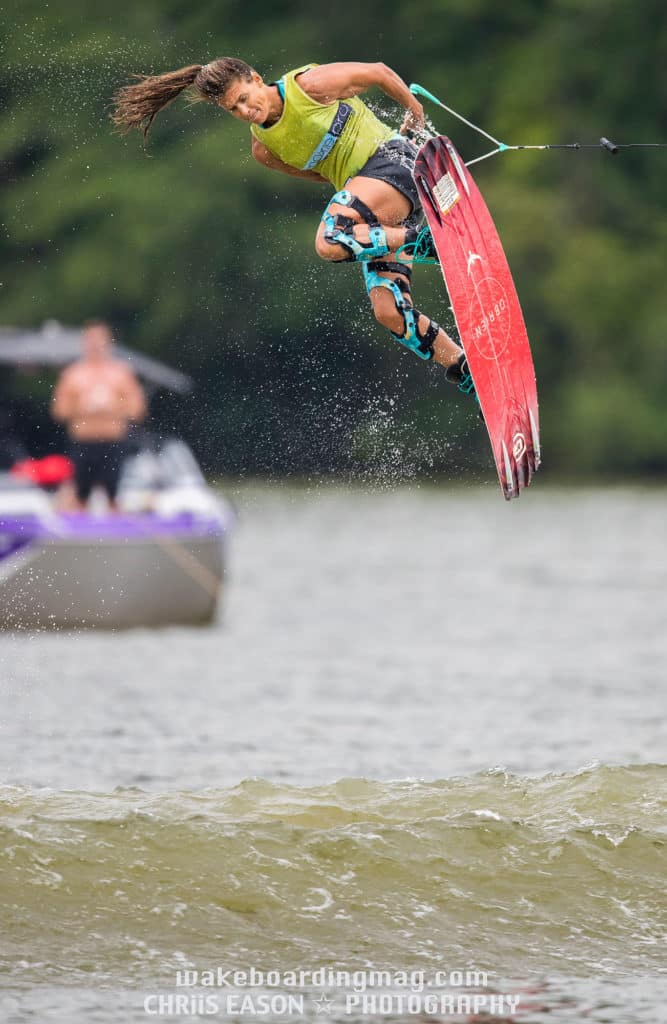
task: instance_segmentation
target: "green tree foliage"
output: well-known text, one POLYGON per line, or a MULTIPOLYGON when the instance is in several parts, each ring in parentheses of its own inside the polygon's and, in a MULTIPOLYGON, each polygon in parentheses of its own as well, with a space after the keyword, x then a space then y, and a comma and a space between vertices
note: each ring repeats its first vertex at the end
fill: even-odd
MULTIPOLYGON (((192 402, 163 401, 154 411, 159 422, 184 430, 212 470, 274 473, 328 471, 361 472, 370 464, 398 477, 488 464, 487 446, 475 420, 435 367, 427 367, 396 345, 371 317, 358 268, 323 266, 313 251, 313 234, 330 189, 267 171, 250 158, 247 128, 206 104, 176 103, 157 118, 144 151, 139 134, 123 139, 112 132, 108 116, 112 93, 136 72, 156 73, 225 54, 243 56, 269 79, 306 61, 384 60, 410 81, 417 80, 508 143, 595 141, 604 133, 619 142, 665 140, 667 19, 658 0, 630 6, 623 0, 518 0, 507 6, 484 0, 422 0, 340 7, 285 0, 251 3, 124 0, 97 9, 78 0, 47 5, 26 0, 5 17, 0 88, 2 323, 32 326, 52 317, 71 324, 96 315, 109 319, 122 339, 193 374, 199 386, 192 402)), ((667 151, 626 150, 616 157, 595 151, 508 154, 478 166, 475 172, 506 246, 526 316, 538 375, 547 466, 571 474, 665 474, 667 470, 665 251, 664 185, 667 151)), ((416 282, 417 303, 448 326, 452 322, 437 272, 424 267, 416 282)), ((485 141, 436 108, 428 111, 438 129, 452 136, 467 159, 484 152, 485 141)), ((368 98, 395 125, 402 115, 379 93, 368 98)))

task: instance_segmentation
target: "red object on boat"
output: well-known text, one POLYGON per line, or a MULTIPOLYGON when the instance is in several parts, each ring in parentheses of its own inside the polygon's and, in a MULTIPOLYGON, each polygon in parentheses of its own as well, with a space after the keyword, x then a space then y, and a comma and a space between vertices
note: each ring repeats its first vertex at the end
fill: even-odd
POLYGON ((440 136, 426 142, 418 154, 414 175, 426 217, 433 236, 454 315, 489 435, 503 494, 508 499, 518 496, 540 464, 539 420, 535 372, 524 320, 510 270, 495 226, 483 198, 458 152, 447 137, 440 136))
POLYGON ((51 486, 56 486, 73 478, 74 472, 74 466, 70 459, 63 455, 56 454, 37 459, 25 459, 15 464, 10 471, 12 475, 30 480, 38 485, 46 487, 51 486))

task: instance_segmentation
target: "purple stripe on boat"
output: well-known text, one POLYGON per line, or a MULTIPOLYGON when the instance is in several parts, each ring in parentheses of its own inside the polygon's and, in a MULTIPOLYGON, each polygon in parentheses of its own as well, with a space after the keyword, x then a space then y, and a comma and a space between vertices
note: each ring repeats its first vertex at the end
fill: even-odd
POLYGON ((23 548, 29 545, 33 536, 23 537, 18 537, 6 534, 2 530, 0 525, 0 561, 7 559, 16 554, 23 548))
POLYGON ((204 535, 208 536, 225 534, 229 524, 225 519, 185 512, 170 517, 154 514, 93 516, 86 513, 64 514, 45 517, 34 515, 14 516, 0 515, 0 557, 4 557, 33 540, 47 540, 56 539, 91 542, 113 540, 137 540, 160 536, 204 535))

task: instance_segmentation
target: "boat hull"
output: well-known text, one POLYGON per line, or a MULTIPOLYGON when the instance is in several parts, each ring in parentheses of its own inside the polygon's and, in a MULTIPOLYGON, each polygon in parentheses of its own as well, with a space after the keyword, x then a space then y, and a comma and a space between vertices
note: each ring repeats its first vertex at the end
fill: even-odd
MULTIPOLYGON (((0 564, 0 629, 22 629, 120 628, 207 624, 215 618, 224 575, 224 527, 218 522, 182 524, 128 519, 102 523, 80 519, 77 525, 68 520, 65 535, 30 536, 26 528, 22 538, 14 523, 13 550, 7 550, 0 564)), ((7 529, 4 530, 5 544, 9 547, 7 529)))

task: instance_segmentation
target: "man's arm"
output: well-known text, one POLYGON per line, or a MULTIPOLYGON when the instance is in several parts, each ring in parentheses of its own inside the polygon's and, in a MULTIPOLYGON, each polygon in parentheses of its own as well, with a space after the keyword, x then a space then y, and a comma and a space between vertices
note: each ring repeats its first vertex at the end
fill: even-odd
POLYGON ((271 169, 279 171, 290 175, 309 179, 320 182, 327 182, 327 180, 315 171, 299 169, 285 163, 273 154, 264 144, 253 138, 252 143, 252 156, 259 163, 271 169))
POLYGON ((408 111, 400 131, 424 128, 424 114, 422 106, 399 75, 383 63, 339 62, 312 68, 299 75, 299 86, 316 102, 327 103, 357 95, 373 87, 378 87, 408 111))
POLYGON ((73 417, 75 409, 76 399, 76 393, 73 383, 71 370, 68 368, 62 372, 57 382, 51 405, 51 415, 53 419, 64 424, 73 417))
POLYGON ((134 422, 140 422, 145 418, 147 411, 147 407, 144 392, 135 375, 129 368, 123 367, 124 371, 123 376, 122 388, 124 407, 123 412, 128 420, 134 422))

